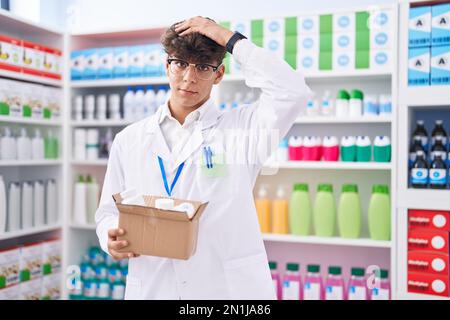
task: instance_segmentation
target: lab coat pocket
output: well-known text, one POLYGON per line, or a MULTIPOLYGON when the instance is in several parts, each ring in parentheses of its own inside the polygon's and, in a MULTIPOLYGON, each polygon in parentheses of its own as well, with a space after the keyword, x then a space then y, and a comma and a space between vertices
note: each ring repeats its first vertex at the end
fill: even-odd
POLYGON ((129 276, 128 277, 127 275, 126 280, 125 300, 140 300, 141 298, 141 280, 137 278, 129 276))
POLYGON ((266 257, 264 253, 260 253, 242 258, 228 260, 224 262, 224 269, 231 299, 246 300, 271 300, 275 299, 275 291, 271 279, 266 257))

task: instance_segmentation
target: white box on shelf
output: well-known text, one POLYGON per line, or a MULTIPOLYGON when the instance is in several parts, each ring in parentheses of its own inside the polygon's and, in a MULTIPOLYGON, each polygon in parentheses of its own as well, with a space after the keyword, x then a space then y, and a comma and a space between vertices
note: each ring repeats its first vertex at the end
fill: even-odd
POLYGON ((377 30, 390 30, 394 25, 394 19, 393 10, 389 8, 380 8, 382 9, 370 10, 369 15, 369 28, 371 32, 377 30))
POLYGON ((128 59, 128 47, 124 46, 122 47, 115 47, 114 50, 114 61, 113 76, 116 78, 122 78, 127 77, 128 67, 129 64, 128 59))
POLYGON ((61 297, 61 277, 62 277, 61 273, 57 273, 55 274, 46 275, 42 278, 41 289, 41 298, 47 300, 59 300, 61 297))
POLYGON ((319 15, 306 15, 304 16, 299 16, 297 20, 297 34, 312 34, 319 35, 319 15))
POLYGON ((239 32, 245 36, 249 39, 251 39, 251 21, 249 20, 236 20, 230 22, 230 28, 232 31, 236 31, 239 32))
POLYGON ((450 82, 450 45, 445 46, 431 47, 431 85, 448 85, 450 82))
POLYGON ((20 264, 20 249, 18 248, 5 249, 7 250, 0 251, 0 278, 2 278, 4 283, 2 285, 6 287, 12 286, 18 284, 20 280, 19 276, 20 264))
POLYGON ((42 277, 42 243, 32 243, 24 246, 20 248, 20 273, 21 281, 26 281, 36 279, 42 277))
POLYGON ((301 53, 297 55, 297 68, 306 74, 309 73, 317 72, 319 69, 318 62, 319 56, 317 55, 305 54, 301 54, 301 53))
POLYGON ((332 63, 334 72, 335 71, 351 71, 355 69, 355 52, 353 51, 333 51, 333 61, 332 63))
POLYGON ((320 56, 319 55, 319 50, 320 46, 319 41, 319 36, 317 35, 300 35, 298 36, 297 47, 297 53, 303 55, 310 55, 316 57, 320 56))
POLYGON ((62 243, 60 239, 55 239, 51 240, 45 241, 42 244, 42 255, 43 253, 42 262, 43 268, 46 274, 51 273, 57 273, 61 271, 62 257, 62 243))
POLYGON ((40 75, 43 70, 44 52, 40 45, 27 41, 23 41, 23 61, 22 59, 23 64, 24 72, 34 75, 40 75))
POLYGON ((390 49, 392 46, 392 36, 390 30, 375 30, 371 32, 370 33, 370 46, 371 50, 374 49, 390 49))
POLYGON ((4 69, 12 71, 20 71, 20 67, 22 66, 23 56, 23 49, 21 40, 5 36, 0 34, 0 69, 4 69))
POLYGON ((113 74, 114 59, 113 48, 102 48, 98 49, 98 68, 97 77, 100 79, 108 79, 112 78, 113 74))
POLYGON ((82 79, 83 73, 84 73, 85 63, 84 51, 78 50, 80 51, 72 51, 71 54, 71 79, 74 80, 78 80, 82 79))
POLYGON ((269 38, 273 37, 275 38, 284 37, 285 35, 285 22, 284 18, 267 18, 263 20, 263 36, 264 38, 269 37, 269 38))
POLYGON ((384 71, 389 72, 391 68, 393 62, 391 61, 392 59, 392 55, 391 50, 380 50, 374 49, 376 50, 370 50, 370 69, 372 70, 376 70, 382 72, 384 71))
POLYGON ((165 65, 167 56, 160 44, 152 44, 144 46, 144 60, 143 75, 151 77, 160 76, 164 75, 165 71, 165 65))
POLYGON ((90 49, 86 50, 84 54, 85 58, 85 66, 82 77, 84 79, 96 79, 97 77, 99 62, 99 60, 98 49, 93 48, 95 49, 90 49))
POLYGON ((129 47, 128 48, 128 76, 131 77, 141 77, 143 76, 144 68, 144 64, 145 46, 131 46, 129 47))
POLYGON ((42 283, 42 278, 36 278, 19 284, 20 289, 19 300, 39 300, 41 299, 42 289, 41 287, 42 283))
POLYGON ((441 4, 432 6, 432 28, 431 32, 432 44, 433 46, 444 45, 450 45, 450 3, 441 4))
POLYGON ((336 13, 332 15, 333 23, 333 32, 340 33, 345 33, 354 32, 355 28, 355 12, 348 12, 344 13, 336 13))
POLYGON ((429 85, 430 81, 430 50, 429 46, 424 48, 409 48, 408 71, 408 85, 412 86, 419 85, 429 85))
POLYGON ((263 39, 263 47, 282 59, 284 59, 285 39, 284 35, 280 36, 267 36, 265 35, 263 39))
POLYGON ((420 47, 429 46, 431 43, 432 19, 430 6, 422 6, 418 7, 414 7, 409 9, 409 25, 408 36, 409 38, 408 43, 410 48, 416 47, 420 47))
POLYGON ((0 300, 18 300, 20 297, 20 285, 18 284, 13 286, 1 289, 0 290, 0 300))
POLYGON ((336 33, 337 32, 333 33, 333 45, 332 50, 335 51, 355 51, 355 32, 341 33, 342 32, 336 33))

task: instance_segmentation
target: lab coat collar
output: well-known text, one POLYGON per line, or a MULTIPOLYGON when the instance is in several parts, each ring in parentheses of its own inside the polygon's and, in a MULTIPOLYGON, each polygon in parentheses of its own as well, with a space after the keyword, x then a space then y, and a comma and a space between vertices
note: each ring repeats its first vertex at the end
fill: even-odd
POLYGON ((202 144, 204 140, 203 131, 215 125, 221 117, 221 113, 215 105, 211 97, 201 107, 200 116, 191 135, 183 148, 179 154, 175 155, 170 152, 164 137, 160 126, 160 122, 163 112, 168 112, 168 107, 165 111, 164 107, 167 107, 167 101, 165 105, 161 105, 153 116, 149 118, 146 124, 146 133, 154 136, 153 137, 151 147, 152 151, 166 161, 172 162, 175 168, 191 156, 202 144))

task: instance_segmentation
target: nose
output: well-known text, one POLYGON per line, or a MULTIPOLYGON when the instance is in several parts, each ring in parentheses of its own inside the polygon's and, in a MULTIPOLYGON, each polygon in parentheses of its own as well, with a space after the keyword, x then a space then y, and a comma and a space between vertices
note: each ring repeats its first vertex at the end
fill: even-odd
POLYGON ((190 64, 184 74, 183 79, 183 81, 188 82, 196 82, 196 75, 195 66, 191 65, 190 64))

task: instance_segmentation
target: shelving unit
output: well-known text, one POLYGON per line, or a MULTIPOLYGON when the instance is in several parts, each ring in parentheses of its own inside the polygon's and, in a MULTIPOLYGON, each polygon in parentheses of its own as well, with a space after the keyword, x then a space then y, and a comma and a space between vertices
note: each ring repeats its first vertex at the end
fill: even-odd
POLYGON ((397 181, 398 196, 397 207, 397 217, 398 222, 396 247, 397 257, 397 291, 399 299, 441 299, 450 300, 439 296, 408 293, 407 286, 407 237, 408 227, 407 218, 409 209, 450 210, 450 190, 414 189, 408 187, 408 163, 410 136, 413 129, 413 113, 418 110, 436 111, 437 115, 446 110, 450 110, 450 86, 408 86, 408 26, 410 5, 416 5, 421 4, 425 5, 436 4, 432 1, 416 1, 400 3, 399 8, 399 39, 399 84, 398 107, 399 111, 398 122, 398 134, 397 181))
POLYGON ((269 163, 265 165, 265 169, 300 169, 312 169, 335 170, 388 170, 388 171, 392 169, 392 163, 382 163, 370 162, 366 163, 350 162, 338 162, 316 161, 287 161, 289 162, 278 163, 269 163))
MULTIPOLYGON (((63 138, 65 134, 66 126, 63 120, 68 106, 61 102, 61 119, 44 119, 24 118, 9 116, 0 116, 0 126, 19 127, 24 125, 27 129, 38 128, 44 131, 52 130, 59 139, 59 159, 16 161, 0 161, 0 173, 4 178, 6 184, 17 181, 27 181, 49 179, 55 179, 57 187, 59 222, 55 224, 36 227, 30 229, 4 233, 0 233, 0 250, 50 239, 56 237, 60 237, 64 245, 65 237, 64 227, 66 210, 66 201, 63 191, 68 183, 64 175, 64 169, 66 162, 66 146, 63 138)), ((0 10, 0 33, 12 37, 26 40, 54 48, 63 50, 64 34, 56 30, 35 23, 16 16, 4 10, 0 10)), ((59 88, 65 93, 66 87, 63 80, 57 80, 10 71, 0 70, 0 79, 5 79, 59 88)), ((61 273, 61 288, 64 288, 65 282, 63 278, 64 268, 61 273)))

